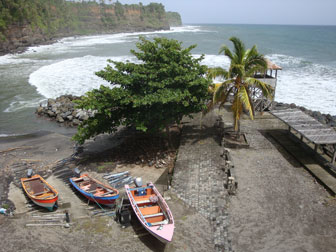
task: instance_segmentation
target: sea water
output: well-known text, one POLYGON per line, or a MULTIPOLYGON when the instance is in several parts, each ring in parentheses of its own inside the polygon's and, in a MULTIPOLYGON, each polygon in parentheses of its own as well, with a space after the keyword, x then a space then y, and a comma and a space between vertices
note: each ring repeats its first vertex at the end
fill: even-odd
POLYGON ((136 62, 136 58, 130 54, 130 49, 134 49, 140 35, 144 36, 150 39, 161 36, 178 40, 182 42, 184 47, 196 44, 197 46, 192 52, 195 57, 204 54, 203 64, 212 67, 218 66, 226 68, 231 64, 226 57, 218 54, 220 47, 225 44, 232 48, 232 44, 228 39, 233 36, 237 36, 249 47, 257 45, 259 51, 272 61, 284 69, 278 73, 278 82, 275 99, 279 102, 292 103, 325 113, 336 115, 336 26, 293 26, 271 25, 187 25, 182 27, 173 28, 169 31, 127 33, 93 36, 84 36, 64 38, 53 44, 33 47, 21 54, 11 54, 0 57, 0 136, 26 133, 39 130, 50 130, 60 132, 67 130, 46 120, 37 118, 34 114, 36 107, 50 98, 55 98, 64 94, 83 95, 88 91, 103 85, 110 85, 94 73, 104 68, 107 64, 107 59, 136 62))

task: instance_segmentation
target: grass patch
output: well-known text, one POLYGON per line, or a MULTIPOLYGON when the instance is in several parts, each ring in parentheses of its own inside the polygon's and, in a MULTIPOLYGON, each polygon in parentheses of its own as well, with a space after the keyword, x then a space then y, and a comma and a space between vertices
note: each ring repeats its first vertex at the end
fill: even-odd
POLYGON ((97 171, 100 172, 104 172, 106 169, 105 165, 101 165, 97 167, 97 171))
POLYGON ((2 205, 2 208, 7 209, 9 209, 10 205, 9 207, 9 204, 5 203, 2 205))

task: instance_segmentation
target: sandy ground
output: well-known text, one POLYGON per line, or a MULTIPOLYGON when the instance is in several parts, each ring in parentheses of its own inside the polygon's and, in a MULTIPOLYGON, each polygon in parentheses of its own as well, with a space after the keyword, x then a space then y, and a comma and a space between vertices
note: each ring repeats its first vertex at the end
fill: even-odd
POLYGON ((68 183, 68 179, 77 163, 83 168, 80 158, 75 162, 67 162, 61 166, 55 167, 56 161, 68 158, 73 152, 73 144, 68 136, 51 133, 41 133, 21 138, 3 139, 0 150, 16 149, 4 153, 0 163, 9 176, 8 180, 3 181, 3 186, 9 179, 13 180, 4 192, 8 192, 8 199, 14 204, 16 209, 13 217, 0 216, 0 251, 204 251, 212 249, 212 236, 203 230, 211 230, 209 222, 194 210, 189 208, 171 192, 167 190, 167 174, 169 167, 156 168, 152 166, 132 163, 122 164, 114 164, 106 158, 106 153, 111 147, 118 145, 119 137, 100 137, 93 141, 88 141, 81 156, 89 168, 87 172, 100 180, 105 172, 97 173, 97 170, 113 169, 113 173, 128 170, 133 177, 141 176, 144 182, 152 181, 166 198, 174 217, 176 226, 173 241, 167 245, 163 244, 144 230, 134 216, 132 226, 123 229, 115 220, 113 216, 97 216, 92 213, 100 209, 92 203, 88 205, 87 200, 76 193, 68 183), (41 208, 33 206, 25 196, 18 182, 19 177, 25 174, 27 168, 31 168, 44 174, 48 182, 54 186, 59 192, 60 198, 59 203, 60 207, 50 214, 63 214, 65 210, 69 211, 72 225, 69 229, 62 226, 50 227, 26 227, 26 223, 36 223, 32 215, 48 216, 49 212, 41 208), (12 164, 21 163, 17 171, 12 169, 12 164), (26 163, 25 159, 34 160, 34 163, 26 163), (24 146, 29 146, 29 148, 20 148, 24 146))

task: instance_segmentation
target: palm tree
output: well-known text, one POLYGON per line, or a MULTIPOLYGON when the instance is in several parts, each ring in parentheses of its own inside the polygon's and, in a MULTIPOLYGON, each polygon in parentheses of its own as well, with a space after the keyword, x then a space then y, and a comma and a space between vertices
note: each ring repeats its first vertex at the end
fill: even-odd
POLYGON ((224 81, 213 86, 211 90, 213 94, 213 99, 208 105, 208 109, 206 112, 210 111, 216 104, 220 104, 220 107, 224 105, 230 95, 233 95, 232 107, 234 122, 234 129, 237 133, 237 139, 240 134, 240 118, 244 108, 248 111, 251 119, 253 120, 254 115, 254 111, 251 93, 253 88, 260 89, 265 97, 271 96, 272 87, 269 85, 255 78, 254 75, 258 72, 264 72, 267 68, 267 63, 263 55, 259 54, 255 45, 250 49, 246 49, 244 43, 238 38, 232 36, 229 40, 234 44, 234 53, 225 45, 221 47, 219 54, 224 53, 231 61, 229 70, 227 71, 220 67, 209 69, 208 77, 213 79, 219 77, 225 80, 224 81))

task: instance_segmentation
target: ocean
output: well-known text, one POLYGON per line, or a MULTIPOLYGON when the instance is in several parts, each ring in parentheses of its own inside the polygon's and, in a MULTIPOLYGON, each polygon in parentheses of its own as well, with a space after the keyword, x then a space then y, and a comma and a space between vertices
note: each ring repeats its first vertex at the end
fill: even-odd
POLYGON ((182 27, 174 27, 169 31, 126 33, 107 35, 71 37, 62 39, 54 44, 32 47, 22 54, 11 54, 0 56, 0 137, 9 135, 22 134, 40 130, 48 130, 62 133, 67 131, 67 129, 47 120, 36 117, 34 113, 37 106, 50 98, 55 98, 64 94, 81 95, 94 88, 109 84, 93 74, 105 67, 108 59, 119 61, 136 61, 130 53, 130 49, 134 49, 140 35, 150 38, 162 36, 182 41, 184 47, 194 44, 198 45, 192 52, 194 56, 206 55, 203 63, 211 67, 220 66, 225 68, 229 67, 229 60, 222 55, 218 54, 220 46, 225 44, 231 47, 230 37, 237 36, 249 47, 256 44, 259 51, 272 61, 284 69, 278 73, 278 81, 275 100, 279 102, 292 103, 327 114, 336 115, 336 26, 295 26, 273 25, 202 25, 186 25, 182 27))

